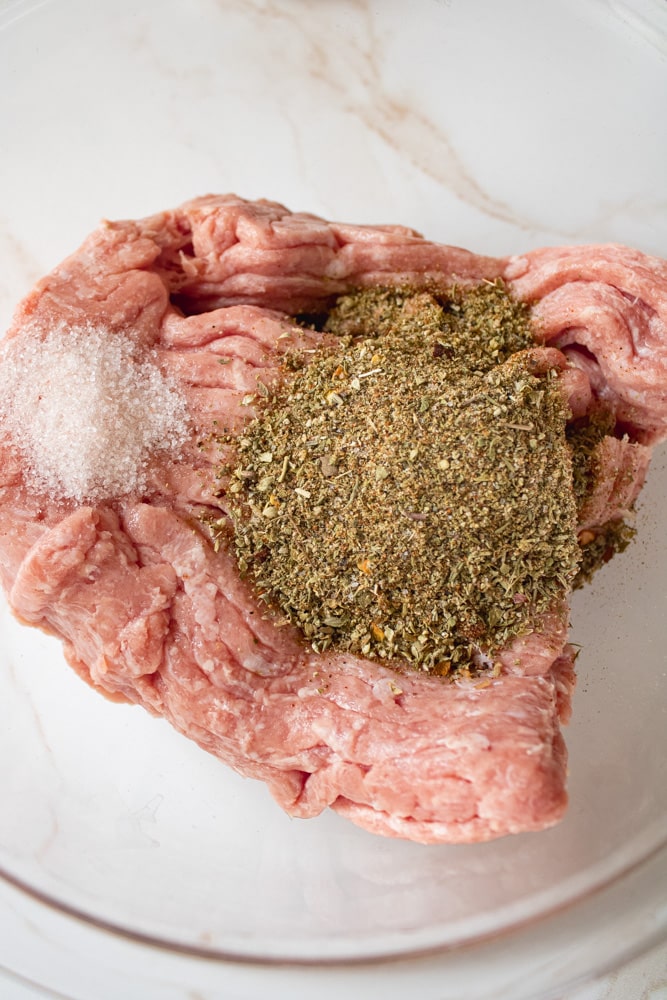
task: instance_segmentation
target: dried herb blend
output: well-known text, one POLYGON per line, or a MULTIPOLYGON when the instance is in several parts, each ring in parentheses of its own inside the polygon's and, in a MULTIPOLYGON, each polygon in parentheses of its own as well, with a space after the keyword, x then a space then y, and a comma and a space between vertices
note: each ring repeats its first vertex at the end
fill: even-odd
POLYGON ((514 637, 530 630, 537 616, 560 598, 571 585, 579 561, 570 451, 565 438, 566 409, 553 372, 539 372, 529 349, 534 345, 526 307, 513 301, 499 281, 466 291, 454 288, 446 299, 423 291, 372 289, 339 298, 323 329, 338 336, 337 345, 291 361, 292 372, 235 443, 237 463, 220 471, 230 477, 225 502, 234 527, 234 544, 241 571, 256 583, 260 595, 298 626, 316 652, 333 647, 388 661, 399 659, 427 671, 445 675, 491 665, 494 653, 514 637))
POLYGON ((596 449, 606 435, 613 433, 615 422, 613 411, 599 404, 589 415, 568 425, 566 434, 572 453, 572 484, 577 506, 581 506, 592 489, 599 472, 596 454, 596 449))
POLYGON ((608 522, 599 528, 589 531, 584 531, 579 534, 579 542, 581 546, 581 560, 578 572, 572 586, 577 589, 589 582, 597 571, 615 555, 626 550, 636 534, 636 529, 624 521, 617 519, 608 522))
MULTIPOLYGON (((600 472, 598 446, 607 435, 613 434, 616 422, 612 410, 600 403, 586 416, 569 424, 566 433, 572 456, 572 481, 575 501, 579 510, 594 488, 600 472)), ((578 541, 581 548, 581 560, 577 574, 573 582, 573 588, 577 589, 589 582, 598 570, 616 554, 623 553, 637 533, 635 528, 622 519, 615 519, 593 529, 586 529, 578 533, 578 541)))

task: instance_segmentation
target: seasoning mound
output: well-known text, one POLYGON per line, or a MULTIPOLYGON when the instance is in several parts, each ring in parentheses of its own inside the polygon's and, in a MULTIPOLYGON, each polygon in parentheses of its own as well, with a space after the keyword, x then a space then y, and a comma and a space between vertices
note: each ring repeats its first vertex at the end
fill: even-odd
POLYGON ((24 458, 26 479, 31 487, 56 499, 94 502, 110 499, 145 489, 150 460, 156 451, 178 453, 187 438, 186 403, 177 389, 161 372, 153 353, 139 347, 131 337, 90 326, 70 328, 62 325, 43 335, 29 328, 8 342, 0 358, 0 433, 9 434, 24 458))
POLYGON ((337 648, 387 661, 400 660, 436 674, 468 672, 492 665, 494 654, 514 637, 531 630, 540 615, 558 602, 571 586, 579 561, 570 451, 565 438, 567 411, 553 373, 536 368, 527 307, 513 301, 499 281, 466 291, 453 289, 446 299, 424 291, 373 289, 341 297, 325 321, 324 330, 339 337, 337 345, 291 359, 292 372, 236 442, 237 464, 222 467, 221 475, 230 477, 225 502, 234 527, 234 544, 241 571, 255 582, 261 596, 299 627, 315 651, 337 648))

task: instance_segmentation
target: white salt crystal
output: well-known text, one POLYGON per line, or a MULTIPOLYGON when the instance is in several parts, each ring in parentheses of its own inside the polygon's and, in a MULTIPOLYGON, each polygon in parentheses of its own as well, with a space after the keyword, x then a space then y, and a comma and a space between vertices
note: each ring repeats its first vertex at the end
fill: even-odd
POLYGON ((44 334, 28 327, 5 345, 0 356, 0 432, 7 433, 23 456, 27 481, 31 487, 59 499, 73 499, 80 502, 107 500, 145 489, 150 460, 158 452, 177 456, 187 437, 187 409, 176 384, 160 371, 155 353, 139 346, 131 337, 90 326, 67 327, 63 325, 44 334))

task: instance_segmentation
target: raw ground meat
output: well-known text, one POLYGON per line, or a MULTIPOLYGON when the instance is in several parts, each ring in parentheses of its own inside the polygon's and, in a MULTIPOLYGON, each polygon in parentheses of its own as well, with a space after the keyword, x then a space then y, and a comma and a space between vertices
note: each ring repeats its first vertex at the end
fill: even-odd
POLYGON ((194 429, 181 459, 155 461, 147 492, 86 507, 29 492, 21 461, 7 437, 0 443, 0 581, 18 618, 62 638, 66 658, 83 678, 110 698, 141 704, 243 774, 264 780, 280 805, 293 816, 313 817, 329 806, 372 832, 429 843, 479 841, 514 832, 543 829, 559 820, 566 806, 566 750, 559 727, 568 717, 574 680, 573 651, 567 644, 567 603, 545 615, 538 631, 516 640, 502 653, 500 677, 453 682, 409 672, 400 675, 378 663, 338 653, 315 655, 291 629, 276 626, 240 577, 232 554, 215 550, 197 517, 213 505, 215 449, 196 447, 218 425, 239 428, 254 412, 242 398, 278 376, 279 355, 296 344, 317 341, 319 334, 296 327, 288 314, 325 307, 333 296, 357 287, 403 283, 445 288, 503 276, 517 297, 532 302, 538 335, 558 353, 562 386, 577 417, 599 397, 615 409, 618 430, 598 447, 601 475, 581 514, 584 528, 627 514, 644 480, 652 445, 667 431, 667 263, 616 245, 546 249, 500 260, 428 242, 408 228, 335 225, 270 202, 247 202, 232 196, 206 196, 145 220, 102 224, 75 254, 39 283, 17 310, 9 337, 28 327, 43 332, 63 323, 128 333, 157 352, 162 368, 180 384, 194 429))

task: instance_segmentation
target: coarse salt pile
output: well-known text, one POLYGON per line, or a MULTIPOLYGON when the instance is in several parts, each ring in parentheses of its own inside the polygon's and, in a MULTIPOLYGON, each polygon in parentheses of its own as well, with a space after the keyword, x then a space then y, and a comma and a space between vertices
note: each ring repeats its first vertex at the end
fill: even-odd
POLYGON ((175 384, 160 371, 155 353, 139 346, 130 336, 91 326, 66 327, 62 325, 45 333, 29 328, 7 343, 0 356, 0 434, 9 436, 24 458, 27 485, 54 498, 90 502, 108 500, 146 489, 149 464, 156 451, 177 457, 187 437, 187 407, 175 384))

